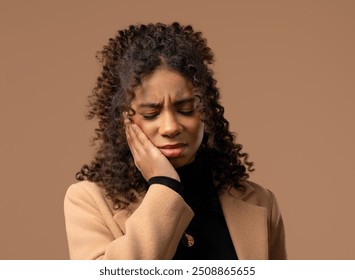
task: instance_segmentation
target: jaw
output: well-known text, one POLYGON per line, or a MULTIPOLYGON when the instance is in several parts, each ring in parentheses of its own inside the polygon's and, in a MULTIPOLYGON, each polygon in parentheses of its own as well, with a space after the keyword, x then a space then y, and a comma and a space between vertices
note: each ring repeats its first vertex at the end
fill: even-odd
POLYGON ((168 159, 175 169, 186 165, 189 164, 194 161, 195 157, 195 155, 194 155, 190 158, 182 157, 176 158, 172 158, 168 159))

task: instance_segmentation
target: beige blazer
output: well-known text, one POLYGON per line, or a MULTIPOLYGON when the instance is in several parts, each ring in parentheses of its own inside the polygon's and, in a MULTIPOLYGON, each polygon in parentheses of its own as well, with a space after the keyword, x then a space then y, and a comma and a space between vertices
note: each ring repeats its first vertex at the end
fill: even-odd
MULTIPOLYGON (((70 185, 65 197, 64 206, 66 228, 70 255, 70 259, 172 259, 182 235, 193 217, 193 211, 176 192, 165 186, 157 184, 152 185, 146 193, 135 203, 131 203, 125 210, 114 210, 112 202, 105 197, 103 189, 99 188, 95 183, 85 181, 70 185)), ((285 238, 283 222, 275 197, 270 191, 252 182, 245 182, 243 188, 226 191, 220 194, 220 201, 233 244, 239 259, 286 259, 285 238)))

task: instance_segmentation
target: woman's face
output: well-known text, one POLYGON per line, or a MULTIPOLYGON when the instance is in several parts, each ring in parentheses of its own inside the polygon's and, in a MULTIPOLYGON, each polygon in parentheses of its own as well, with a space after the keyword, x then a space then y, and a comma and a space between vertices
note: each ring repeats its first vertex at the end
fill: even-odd
POLYGON ((193 89, 192 84, 181 75, 174 71, 163 69, 159 69, 151 74, 143 78, 141 86, 135 91, 135 97, 132 102, 131 106, 136 112, 132 119, 143 131, 150 140, 169 160, 175 168, 183 166, 193 161, 195 157, 196 152, 201 144, 204 132, 204 124, 201 120, 200 114, 197 108, 197 100, 193 93, 193 89))

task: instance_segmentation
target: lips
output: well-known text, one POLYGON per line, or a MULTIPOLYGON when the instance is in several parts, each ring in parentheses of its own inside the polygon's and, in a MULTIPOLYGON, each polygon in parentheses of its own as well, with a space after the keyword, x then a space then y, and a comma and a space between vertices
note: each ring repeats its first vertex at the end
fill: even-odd
POLYGON ((187 145, 182 143, 179 143, 175 144, 171 144, 158 147, 162 154, 168 158, 175 158, 181 156, 186 146, 187 145))

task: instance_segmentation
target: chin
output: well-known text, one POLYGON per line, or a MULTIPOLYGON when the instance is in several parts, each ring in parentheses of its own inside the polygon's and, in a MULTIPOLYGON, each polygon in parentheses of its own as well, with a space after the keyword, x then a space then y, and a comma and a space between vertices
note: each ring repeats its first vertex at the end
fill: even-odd
POLYGON ((191 161, 192 163, 195 157, 193 157, 189 159, 183 158, 173 158, 169 159, 170 163, 172 164, 174 168, 179 168, 191 163, 191 161))

